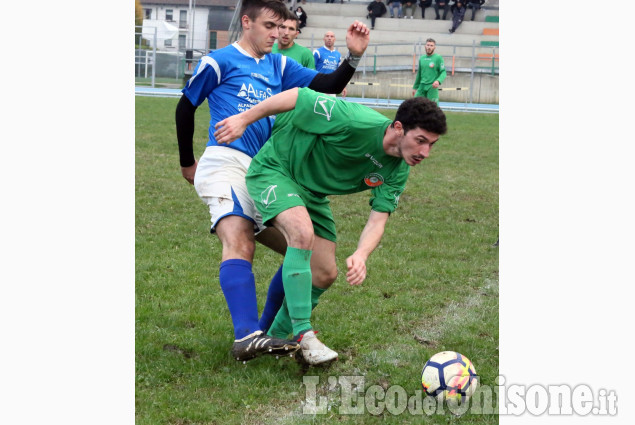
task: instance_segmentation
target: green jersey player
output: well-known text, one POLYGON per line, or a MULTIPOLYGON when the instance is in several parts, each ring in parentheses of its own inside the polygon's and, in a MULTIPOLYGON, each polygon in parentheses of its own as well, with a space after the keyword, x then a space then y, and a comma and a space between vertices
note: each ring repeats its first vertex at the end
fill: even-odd
POLYGON ((412 92, 413 96, 418 97, 425 97, 436 102, 438 105, 439 99, 438 88, 446 78, 447 74, 445 69, 443 57, 434 53, 436 45, 435 39, 428 38, 425 45, 426 55, 420 57, 419 64, 412 92))
POLYGON ((380 242, 388 217, 396 208, 408 177, 409 168, 418 164, 429 155, 432 146, 447 129, 445 116, 436 103, 421 97, 406 100, 399 106, 394 122, 366 106, 349 102, 304 88, 288 90, 273 96, 244 112, 221 121, 216 126, 215 138, 220 143, 229 143, 239 137, 248 125, 266 116, 278 114, 269 140, 253 159, 246 178, 247 188, 265 222, 280 230, 288 244, 282 270, 285 301, 269 331, 269 335, 285 335, 292 333, 300 345, 305 361, 310 364, 318 364, 337 359, 337 353, 318 341, 310 323, 311 311, 326 288, 311 287, 311 273, 320 270, 337 276, 335 256, 336 230, 327 195, 345 195, 370 189, 370 216, 360 237, 357 249, 347 260, 347 281, 352 285, 360 285, 366 277, 366 260, 380 242), (314 350, 317 343, 322 349, 314 350))
POLYGON ((279 27, 280 36, 277 42, 272 47, 272 53, 278 53, 291 58, 303 66, 311 69, 315 69, 315 62, 311 50, 306 47, 302 46, 295 42, 295 40, 299 32, 298 28, 299 24, 299 19, 295 18, 296 19, 287 19, 279 27))

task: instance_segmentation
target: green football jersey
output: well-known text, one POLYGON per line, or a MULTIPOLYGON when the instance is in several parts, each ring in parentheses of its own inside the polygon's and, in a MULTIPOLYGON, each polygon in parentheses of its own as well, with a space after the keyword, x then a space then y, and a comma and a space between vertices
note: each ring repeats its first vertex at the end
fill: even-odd
POLYGON ((370 204, 373 210, 380 212, 392 212, 397 208, 399 198, 405 187, 410 167, 400 158, 387 155, 383 149, 384 133, 392 121, 381 114, 363 105, 349 102, 305 88, 300 88, 295 110, 279 114, 276 118, 271 137, 252 161, 250 169, 258 170, 260 166, 275 169, 291 178, 301 186, 319 196, 350 194, 368 190, 372 193, 370 204))
POLYGON ((279 53, 285 56, 292 58, 306 68, 315 69, 315 61, 311 50, 294 42, 293 46, 287 49, 278 50, 278 44, 275 42, 272 48, 272 53, 279 53))
POLYGON ((422 85, 430 85, 437 80, 441 83, 446 79, 447 74, 445 69, 443 57, 438 54, 434 53, 430 56, 424 55, 419 58, 419 65, 414 84, 413 85, 413 89, 418 89, 422 85))

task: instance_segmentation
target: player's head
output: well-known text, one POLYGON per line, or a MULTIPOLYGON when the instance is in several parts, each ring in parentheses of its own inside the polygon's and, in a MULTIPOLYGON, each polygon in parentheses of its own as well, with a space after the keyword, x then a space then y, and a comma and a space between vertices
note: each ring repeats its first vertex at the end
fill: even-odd
POLYGON ((295 18, 291 18, 284 21, 279 28, 279 33, 278 46, 282 49, 286 49, 293 46, 295 40, 299 33, 298 31, 299 27, 299 19, 295 18))
POLYGON ((245 0, 240 11, 243 34, 241 38, 253 51, 258 57, 271 52, 272 47, 279 35, 279 26, 291 15, 283 2, 276 0, 245 0))
POLYGON ((288 11, 285 5, 279 0, 244 0, 241 7, 240 16, 247 16, 254 21, 262 15, 268 12, 272 12, 273 16, 276 18, 286 19, 290 18, 292 14, 288 11))
POLYGON ((397 143, 399 154, 409 166, 415 166, 428 156, 432 145, 438 140, 439 136, 447 132, 446 118, 443 112, 435 102, 422 97, 416 97, 405 100, 398 109, 392 126, 398 133, 400 137, 397 143))
POLYGON ((433 101, 423 97, 413 97, 402 102, 397 111, 393 124, 399 120, 405 133, 415 128, 419 128, 441 135, 447 133, 447 127, 445 115, 439 106, 433 101))
POLYGON ((425 47, 426 53, 427 55, 431 55, 434 53, 436 45, 436 41, 434 39, 430 38, 429 37, 426 41, 425 47))
POLYGON ((327 31, 324 36, 324 43, 327 48, 332 49, 334 45, 335 41, 335 34, 331 31, 327 31))

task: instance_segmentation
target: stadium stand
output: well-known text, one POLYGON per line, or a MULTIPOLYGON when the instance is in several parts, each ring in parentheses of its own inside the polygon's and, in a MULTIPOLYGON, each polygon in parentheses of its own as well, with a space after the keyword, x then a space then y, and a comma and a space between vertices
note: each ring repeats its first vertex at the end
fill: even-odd
MULTIPOLYGON (((451 26, 451 20, 435 20, 435 13, 427 13, 425 19, 421 18, 420 10, 415 10, 414 19, 391 18, 388 13, 376 20, 375 29, 371 31, 370 44, 349 89, 349 96, 361 95, 394 98, 410 97, 409 87, 414 80, 413 74, 420 55, 425 53, 423 45, 428 37, 435 38, 437 45, 436 52, 444 57, 448 74, 441 100, 454 101, 470 101, 486 103, 498 103, 499 17, 498 0, 489 0, 476 15, 474 22, 466 19, 454 34, 449 34, 448 30, 451 26), (464 90, 450 90, 462 86, 464 90), (471 86, 470 90, 464 89, 471 86)), ((297 40, 301 44, 312 49, 322 46, 323 33, 333 31, 336 36, 336 46, 344 55, 346 29, 355 18, 370 26, 370 20, 366 18, 368 1, 350 0, 343 3, 327 3, 307 1, 303 6, 309 18, 305 27, 297 40)))

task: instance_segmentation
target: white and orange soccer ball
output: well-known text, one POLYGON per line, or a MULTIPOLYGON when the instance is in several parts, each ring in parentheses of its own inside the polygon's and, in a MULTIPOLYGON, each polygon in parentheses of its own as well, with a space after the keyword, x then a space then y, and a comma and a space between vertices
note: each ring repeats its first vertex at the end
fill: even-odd
POLYGON ((474 366, 470 360, 462 354, 451 351, 443 351, 432 356, 425 364, 422 371, 422 385, 425 392, 430 396, 434 397, 441 402, 452 399, 460 402, 465 400, 469 397, 474 394, 478 386, 478 378, 474 366))

